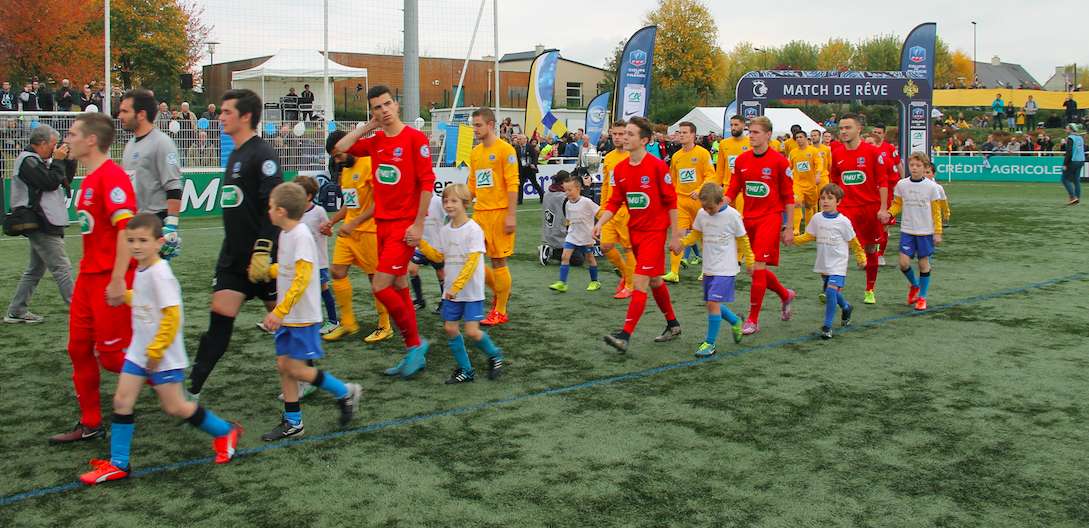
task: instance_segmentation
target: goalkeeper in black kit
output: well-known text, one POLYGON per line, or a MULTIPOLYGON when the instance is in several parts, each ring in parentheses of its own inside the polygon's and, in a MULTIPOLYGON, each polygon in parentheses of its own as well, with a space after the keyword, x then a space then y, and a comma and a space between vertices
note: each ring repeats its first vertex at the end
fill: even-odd
POLYGON ((239 89, 224 94, 219 118, 223 131, 232 137, 236 146, 229 158, 222 181, 220 204, 223 211, 224 237, 215 272, 208 330, 201 337, 190 377, 191 383, 189 391, 193 399, 198 398, 206 380, 229 345, 236 317, 245 301, 257 297, 271 312, 276 302, 275 282, 270 282, 269 269, 274 240, 278 237, 279 229, 272 225, 268 213, 268 203, 272 189, 284 181, 278 158, 273 148, 257 134, 262 108, 261 98, 251 90, 239 89))

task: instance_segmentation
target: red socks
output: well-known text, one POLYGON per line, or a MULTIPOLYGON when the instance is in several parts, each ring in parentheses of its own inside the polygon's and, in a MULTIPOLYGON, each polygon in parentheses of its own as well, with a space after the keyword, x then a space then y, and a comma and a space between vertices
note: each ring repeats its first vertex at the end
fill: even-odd
POLYGON ((400 290, 393 287, 388 287, 374 292, 374 296, 387 308, 403 336, 406 347, 412 348, 420 345, 420 341, 414 309, 407 288, 400 290))
POLYGON ((879 265, 878 253, 867 253, 867 263, 865 268, 866 280, 866 290, 870 291, 874 289, 878 273, 879 265))
POLYGON ((748 320, 754 323, 758 323, 763 301, 767 287, 769 271, 766 269, 754 269, 752 273, 752 283, 750 293, 750 310, 748 320))
POLYGON ((652 288, 652 293, 658 307, 665 317, 666 321, 672 321, 676 319, 671 301, 670 293, 668 288, 664 282, 657 287, 652 288))
POLYGON ((776 293, 779 297, 785 301, 788 296, 788 291, 780 282, 771 269, 765 269, 766 276, 767 288, 776 293))
POLYGON ((630 335, 633 333, 645 309, 647 298, 647 293, 638 290, 634 290, 630 299, 625 321, 623 327, 623 331, 630 335))

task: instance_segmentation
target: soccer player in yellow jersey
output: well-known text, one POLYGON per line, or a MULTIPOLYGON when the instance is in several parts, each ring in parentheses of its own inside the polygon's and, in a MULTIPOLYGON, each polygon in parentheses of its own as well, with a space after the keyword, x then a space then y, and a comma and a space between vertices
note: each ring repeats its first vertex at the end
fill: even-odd
POLYGON ((804 131, 799 128, 794 134, 794 140, 797 145, 788 158, 792 172, 796 210, 804 205, 804 212, 799 212, 794 215, 793 233, 797 236, 801 234, 801 220, 804 215, 807 224, 814 214, 818 211, 819 188, 819 182, 821 175, 825 169, 818 149, 810 145, 808 137, 804 131))
POLYGON ((802 131, 802 126, 795 124, 790 127, 790 137, 784 142, 783 149, 783 154, 789 159, 792 152, 798 148, 798 143, 794 138, 798 131, 802 131))
MULTIPOLYGON (((361 269, 372 282, 378 266, 377 231, 373 213, 374 204, 372 167, 369 157, 356 157, 335 149, 335 144, 347 134, 343 131, 335 131, 328 138, 326 147, 334 162, 342 166, 340 178, 343 205, 340 210, 321 226, 321 231, 330 237, 334 224, 344 222, 335 239, 333 255, 330 265, 331 287, 341 317, 340 327, 321 337, 326 341, 336 341, 346 336, 358 333, 359 329, 352 307, 352 287, 348 277, 349 267, 353 265, 361 269), (361 221, 362 213, 369 211, 365 221, 361 221)), ((363 340, 368 343, 376 343, 394 336, 389 314, 385 307, 375 298, 375 309, 378 315, 378 324, 376 329, 363 340)))
POLYGON ((486 252, 492 263, 491 268, 485 268, 485 282, 494 293, 494 305, 481 324, 489 327, 508 322, 507 306, 512 286, 511 277, 506 259, 514 252, 519 171, 516 151, 511 145, 497 136, 495 128, 495 114, 490 108, 479 108, 472 113, 472 124, 475 138, 481 142, 472 149, 468 185, 476 200, 473 219, 484 231, 486 252))
MULTIPOLYGON (((634 254, 625 254, 632 248, 627 223, 630 216, 626 206, 621 206, 610 221, 603 226, 601 236, 601 249, 612 264, 621 272, 622 280, 618 283, 614 299, 629 299, 634 291, 633 281, 635 263, 634 254)), ((613 169, 621 162, 627 160, 628 154, 624 149, 626 134, 626 121, 617 121, 611 124, 609 132, 615 149, 606 154, 602 161, 602 182, 600 200, 601 205, 596 216, 601 217, 614 187, 613 169)))
MULTIPOLYGON (((677 194, 678 229, 682 230, 681 237, 689 231, 697 214, 702 207, 699 197, 700 190, 705 182, 717 182, 716 170, 711 161, 710 153, 704 148, 695 144, 697 131, 695 124, 686 121, 680 123, 676 136, 682 148, 671 156, 670 175, 677 194)), ((678 283, 682 255, 670 252, 670 270, 662 279, 668 282, 678 283)))
MULTIPOLYGON (((730 118, 728 135, 719 141, 719 155, 717 167, 717 180, 724 188, 728 188, 736 158, 751 148, 748 137, 744 135, 745 123, 741 116, 735 115, 730 118)), ((743 210, 743 196, 739 194, 736 200, 732 205, 740 214, 743 210)))
POLYGON ((818 186, 818 189, 822 188, 829 183, 829 166, 831 159, 831 149, 828 143, 831 138, 831 134, 815 129, 810 132, 810 144, 817 149, 822 161, 822 169, 818 186), (828 141, 825 140, 826 133, 828 141))

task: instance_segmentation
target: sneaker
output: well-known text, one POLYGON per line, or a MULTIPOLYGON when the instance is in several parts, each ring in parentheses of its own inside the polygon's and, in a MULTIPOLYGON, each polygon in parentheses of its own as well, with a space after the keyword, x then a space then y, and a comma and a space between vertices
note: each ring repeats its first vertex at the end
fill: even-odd
POLYGON ((346 396, 337 400, 338 405, 340 409, 339 424, 342 427, 347 426, 353 419, 357 411, 362 391, 360 385, 355 383, 347 383, 348 392, 346 396))
POLYGON ((621 352, 626 352, 630 338, 624 336, 622 331, 618 331, 608 335, 603 338, 606 343, 621 352))
POLYGON ((622 288, 612 297, 615 299, 629 299, 632 295, 634 290, 629 288, 622 288))
POLYGON ((755 334, 759 332, 759 326, 757 323, 746 320, 743 324, 742 331, 742 335, 751 335, 755 334))
POLYGON ((442 313, 441 312, 442 308, 442 303, 441 298, 435 305, 432 311, 432 313, 437 315, 442 313))
POLYGON ((864 304, 876 304, 875 294, 874 290, 866 290, 864 298, 864 304))
POLYGON ((654 338, 654 342, 667 342, 675 339, 681 335, 681 329, 680 325, 672 325, 674 326, 667 325, 664 331, 658 336, 654 338))
POLYGON ((786 299, 782 301, 781 312, 781 320, 785 321, 789 321, 792 317, 792 304, 796 296, 796 292, 790 289, 786 289, 788 294, 786 299))
POLYGON ((885 257, 881 254, 878 258, 878 266, 883 267, 887 266, 887 263, 885 257))
POLYGON ((455 384, 466 383, 475 381, 475 371, 471 369, 467 369, 455 368, 449 378, 445 380, 445 384, 455 384))
POLYGON ((823 291, 821 291, 818 295, 818 299, 820 304, 823 305, 827 302, 827 294, 823 291))
POLYGON ((586 289, 586 291, 596 291, 600 290, 602 286, 601 282, 597 281, 591 281, 588 285, 586 289))
POLYGON ((822 340, 827 340, 833 337, 832 333, 831 328, 826 326, 822 326, 819 333, 822 340))
POLYGON ((353 335, 359 332, 359 326, 350 327, 343 325, 338 325, 338 327, 327 334, 322 336, 322 340, 330 342, 337 341, 347 336, 353 335))
POLYGON ((415 311, 419 312, 425 309, 427 304, 425 299, 414 299, 413 304, 415 311))
POLYGON ((695 356, 699 358, 709 357, 715 355, 716 351, 716 346, 712 343, 702 342, 695 353, 695 356))
POLYGON ((907 301, 908 306, 914 305, 917 299, 920 288, 916 286, 909 286, 907 301))
POLYGON ((566 283, 562 281, 557 281, 552 284, 548 287, 551 289, 558 292, 568 292, 568 287, 566 283))
POLYGON ((662 276, 662 278, 665 282, 676 283, 680 282, 679 274, 674 272, 670 272, 662 276))
POLYGON ((731 330, 735 344, 740 344, 742 340, 743 336, 743 326, 741 321, 738 321, 738 323, 731 326, 731 330))
MULTIPOLYGON (((618 294, 625 289, 625 283, 623 279, 621 278, 618 282, 616 287, 615 290, 614 294, 618 294)), ((619 272, 619 269, 615 271, 619 272)))
POLYGON ((500 357, 488 357, 488 376, 489 380, 496 380, 503 374, 504 360, 500 357))
POLYGON ((79 480, 84 484, 90 486, 109 481, 124 479, 129 476, 129 470, 116 467, 109 460, 93 459, 89 462, 93 469, 81 475, 79 480))
POLYGON ((501 314, 495 310, 492 310, 483 321, 480 322, 481 325, 486 326, 495 326, 507 323, 509 322, 509 317, 505 314, 501 314))
POLYGON ((287 438, 304 435, 304 426, 301 422, 295 426, 286 420, 282 420, 275 428, 261 436, 262 441, 275 441, 287 438))
POLYGON ((927 309, 927 303, 925 298, 921 297, 916 300, 913 308, 917 311, 923 311, 927 309))
POLYGON ((27 311, 20 315, 17 315, 9 313, 4 317, 3 322, 11 324, 25 323, 28 324, 36 324, 44 322, 44 317, 33 313, 29 311, 27 311))
POLYGON ((243 432, 242 427, 236 423, 232 423, 230 431, 225 435, 213 439, 213 448, 216 454, 215 459, 215 464, 225 464, 232 460, 235 455, 239 440, 243 432))
POLYGON ((326 335, 340 327, 340 324, 337 322, 326 321, 321 328, 319 332, 322 336, 326 335))
POLYGON ((680 266, 681 264, 682 269, 687 269, 690 265, 690 263, 688 259, 682 257, 680 261, 680 266))
POLYGON ((402 379, 406 380, 410 379, 421 371, 425 369, 426 365, 426 356, 429 346, 429 341, 425 339, 421 339, 421 344, 409 350, 405 358, 405 362, 400 371, 400 375, 402 379))
POLYGON ((704 274, 705 273, 701 272, 697 279, 698 282, 702 282, 704 279, 704 274))
POLYGON ((372 344, 380 342, 393 337, 394 331, 390 328, 377 328, 369 335, 364 338, 364 343, 372 344))
POLYGON ((61 444, 94 439, 103 438, 107 435, 104 427, 100 426, 96 428, 89 428, 78 422, 75 427, 70 431, 51 436, 48 440, 49 444, 61 444))
POLYGON ((690 260, 689 258, 689 263, 693 266, 699 265, 703 262, 701 256, 693 256, 690 260))
POLYGON ((382 372, 387 376, 396 376, 400 375, 401 371, 404 366, 405 360, 403 357, 394 367, 388 368, 382 372))
MULTIPOLYGON (((307 382, 303 382, 299 381, 298 384, 298 395, 299 401, 313 394, 317 391, 317 387, 307 382)), ((282 391, 276 398, 280 401, 284 401, 284 396, 282 391)))
POLYGON ((841 312, 841 326, 846 327, 850 326, 853 309, 853 305, 848 304, 841 312))
POLYGON ((265 326, 265 325, 262 320, 262 322, 259 322, 255 325, 258 329, 266 334, 270 335, 274 335, 275 333, 276 332, 265 326))

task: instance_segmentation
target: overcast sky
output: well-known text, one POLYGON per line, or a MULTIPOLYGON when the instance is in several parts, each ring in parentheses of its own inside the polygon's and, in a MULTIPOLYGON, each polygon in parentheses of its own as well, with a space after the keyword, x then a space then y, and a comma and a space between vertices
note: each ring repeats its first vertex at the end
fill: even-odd
MULTIPOLYGON (((936 21, 941 39, 971 55, 973 43, 972 20, 978 22, 978 60, 987 61, 996 54, 1005 62, 1021 64, 1042 84, 1052 75, 1055 66, 1072 62, 1089 65, 1089 39, 1085 38, 1089 24, 1089 0, 1026 0, 1020 3, 1001 0, 932 0, 851 2, 849 11, 833 8, 841 2, 781 0, 774 2, 748 2, 733 0, 705 0, 719 28, 719 45, 726 50, 743 40, 758 46, 778 46, 795 38, 818 43, 835 36, 855 41, 880 33, 894 33, 902 38, 919 22, 936 21), (760 7, 751 11, 743 7, 748 4, 760 7)), ((657 5, 657 0, 599 0, 567 2, 499 0, 499 53, 531 50, 537 44, 558 48, 565 57, 599 67, 617 43, 638 29, 645 14, 657 5)), ((205 23, 214 27, 212 37, 220 43, 216 62, 273 53, 276 48, 322 46, 322 0, 195 0, 205 8, 205 23)), ((401 0, 330 0, 330 49, 340 51, 392 52, 401 48, 401 0)), ((426 55, 465 56, 479 4, 479 0, 420 0, 421 51, 426 55)), ((487 0, 474 57, 492 53, 491 0, 487 0)))

